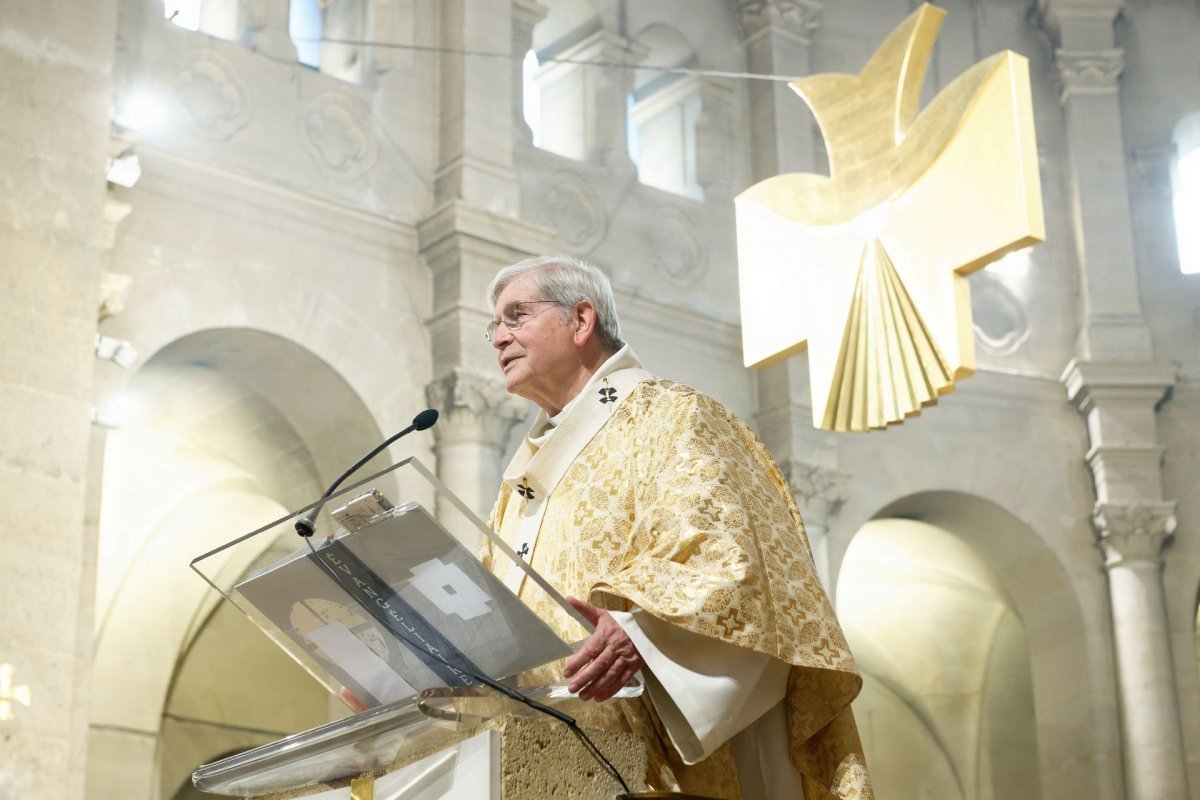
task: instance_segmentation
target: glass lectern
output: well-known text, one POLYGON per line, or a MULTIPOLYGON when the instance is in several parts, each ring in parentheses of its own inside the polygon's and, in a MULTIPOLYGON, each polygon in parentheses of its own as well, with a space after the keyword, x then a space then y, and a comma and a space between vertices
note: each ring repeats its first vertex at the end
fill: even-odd
MULTIPOLYGON (((192 780, 202 791, 245 796, 275 792, 383 769, 410 754, 431 752, 461 736, 460 728, 495 712, 520 713, 524 708, 490 691, 480 679, 494 679, 550 705, 567 705, 572 701, 564 686, 529 685, 525 673, 572 654, 574 646, 546 625, 497 576, 523 570, 524 598, 539 593, 562 606, 578 624, 566 637, 576 644, 590 634, 590 626, 557 592, 416 459, 410 458, 196 558, 190 566, 335 695, 358 714, 198 768, 192 780), (295 533, 296 519, 317 507, 316 533, 307 542, 295 533), (490 539, 494 563, 490 569, 476 558, 482 540, 490 539)), ((640 685, 623 690, 625 697, 639 694, 640 685)))

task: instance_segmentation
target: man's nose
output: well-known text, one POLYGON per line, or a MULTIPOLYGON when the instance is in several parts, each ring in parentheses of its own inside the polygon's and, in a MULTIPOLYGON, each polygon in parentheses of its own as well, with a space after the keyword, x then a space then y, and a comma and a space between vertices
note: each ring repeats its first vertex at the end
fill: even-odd
POLYGON ((505 325, 502 322, 496 329, 492 337, 491 344, 495 349, 500 350, 513 336, 513 332, 505 325))

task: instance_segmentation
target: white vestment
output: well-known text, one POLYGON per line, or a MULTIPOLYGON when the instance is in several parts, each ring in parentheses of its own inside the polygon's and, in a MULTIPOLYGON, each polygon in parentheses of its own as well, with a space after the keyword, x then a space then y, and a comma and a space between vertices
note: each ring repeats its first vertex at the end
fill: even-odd
MULTIPOLYGON (((685 763, 694 764, 706 758, 725 742, 730 740, 744 800, 804 800, 801 780, 788 755, 784 699, 789 666, 778 659, 691 632, 637 610, 609 612, 630 637, 646 665, 643 678, 650 696, 675 748, 685 763)), ((641 368, 627 345, 607 360, 570 404, 552 418, 540 413, 529 434, 530 447, 543 447, 580 397, 590 396, 607 377, 618 370, 641 368)))

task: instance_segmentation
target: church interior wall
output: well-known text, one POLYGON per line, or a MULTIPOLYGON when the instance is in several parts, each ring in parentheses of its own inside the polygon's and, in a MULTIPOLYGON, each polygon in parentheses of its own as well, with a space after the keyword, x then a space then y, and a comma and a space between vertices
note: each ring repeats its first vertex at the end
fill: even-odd
MULTIPOLYGON (((116 121, 129 123, 137 140, 177 155, 276 185, 367 211, 380 217, 415 224, 429 209, 439 140, 427 109, 436 108, 436 61, 394 59, 369 80, 354 84, 301 66, 292 59, 255 52, 242 44, 183 29, 162 18, 155 2, 124 2, 116 73, 116 121)), ((436 22, 430 5, 421 4, 410 9, 413 30, 427 37, 436 22)))
MULTIPOLYGON (((486 344, 466 355, 435 341, 435 274, 419 225, 433 213, 448 107, 436 56, 376 48, 342 78, 297 65, 286 53, 225 38, 182 29, 163 18, 158 0, 121 0, 112 107, 127 124, 112 130, 110 149, 136 152, 143 174, 133 188, 109 187, 111 207, 127 207, 103 270, 131 278, 121 310, 103 320, 99 332, 132 343, 140 354, 130 369, 98 363, 56 359, 55 391, 93 396, 100 412, 126 389, 171 379, 179 392, 193 385, 227 413, 196 416, 188 434, 224 448, 220 469, 167 453, 178 469, 191 465, 196 496, 139 523, 137 541, 111 540, 103 515, 134 499, 110 500, 116 486, 102 456, 85 479, 104 493, 95 606, 95 676, 79 678, 95 692, 87 796, 170 797, 191 765, 331 716, 318 686, 245 639, 209 600, 189 596, 185 608, 149 602, 153 570, 203 550, 193 531, 203 514, 244 529, 291 506, 426 405, 426 388, 450 362, 494 369, 486 344), (153 654, 129 645, 141 625, 172 646, 153 654), (211 671, 231 646, 247 653, 247 662, 216 679, 211 671), (105 704, 133 684, 154 688, 127 709, 105 704), (134 98, 159 102, 140 123, 134 98), (280 472, 279 452, 297 457, 280 472)), ((833 463, 847 477, 845 501, 827 523, 828 591, 835 597, 857 536, 875 520, 910 517, 940 528, 979 556, 999 588, 989 595, 1000 653, 1028 666, 1043 797, 1124 798, 1108 585, 1090 519, 1095 499, 1084 420, 1067 401, 1060 374, 1074 354, 1083 311, 1071 192, 1071 164, 1051 46, 1027 0, 952 0, 927 81, 926 100, 981 57, 1007 47, 1029 57, 1048 241, 971 277, 980 371, 916 419, 869 436, 804 433, 812 461, 833 463)), ((545 231, 554 249, 597 261, 612 276, 627 338, 651 370, 706 390, 748 422, 776 409, 807 424, 806 379, 765 380, 742 368, 732 198, 751 182, 750 96, 742 80, 696 84, 714 140, 695 144, 704 184, 699 198, 644 185, 626 151, 599 146, 578 160, 534 146, 520 119, 511 130, 520 222, 545 231)), ((1196 633, 1200 570, 1200 281, 1179 273, 1171 211, 1171 133, 1181 117, 1200 108, 1195 41, 1200 40, 1200 12, 1191 0, 1126 4, 1117 29, 1125 60, 1120 100, 1127 172, 1142 305, 1158 360, 1176 365, 1179 379, 1157 412, 1165 499, 1178 500, 1176 536, 1165 552, 1163 579, 1191 793, 1200 788, 1200 689, 1196 633)), ((913 688, 898 687, 872 665, 863 702, 880 715, 863 735, 916 741, 910 762, 878 744, 880 766, 900 777, 923 763, 934 796, 981 800, 1033 797, 994 774, 1016 757, 1001 744, 1029 715, 1003 723, 995 692, 1020 690, 1023 673, 974 655, 951 663, 1005 681, 973 694, 972 733, 997 756, 973 763, 938 738, 913 688)), ((736 71, 747 69, 735 2, 541 0, 551 13, 532 30, 535 50, 600 30, 645 45, 644 65, 670 40, 670 57, 689 66, 736 71)), ((857 72, 880 41, 912 10, 910 2, 825 2, 809 48, 813 72, 857 72)), ((368 35, 435 42, 448 20, 435 0, 377 2, 368 35)), ((35 194, 4 220, 54 219, 61 201, 74 231, 100 225, 90 200, 71 201, 68 180, 59 199, 35 194)), ((70 472, 79 443, 62 434, 49 443, 63 458, 33 470, 70 472)), ((433 438, 411 437, 389 453, 434 462, 433 438)), ((71 746, 38 722, 45 758, 62 756, 71 746)), ((814 119, 804 111, 814 149, 799 161, 820 166, 825 158, 814 119)), ((37 673, 71 669, 71 658, 52 653, 33 663, 37 673)), ((5 67, 27 64, 31 81, 51 65, 27 56, 2 56, 5 67)), ((105 435, 115 444, 136 439, 137 424, 105 435)), ((500 449, 511 453, 525 430, 518 422, 500 449)), ((482 325, 488 311, 480 297, 465 304, 482 325)), ((76 575, 80 566, 61 554, 58 577, 76 575)), ((65 132, 63 150, 79 148, 65 132)))
MULTIPOLYGON (((1055 729, 1055 735, 1040 740, 1043 765, 1057 763, 1055 770, 1042 769, 1042 784, 1048 798, 1070 790, 1071 782, 1084 780, 1099 797, 1121 781, 1115 704, 1103 697, 1113 678, 1105 582, 1088 520, 1077 509, 1091 507, 1090 480, 1079 454, 1085 446, 1084 431, 1073 411, 1053 397, 1062 390, 1059 384, 980 375, 940 401, 937 414, 923 415, 885 433, 843 439, 839 444, 839 466, 850 475, 846 502, 831 526, 829 550, 833 593, 841 597, 840 575, 855 536, 872 518, 896 516, 939 522, 979 552, 1005 580, 1007 596, 1021 600, 1014 608, 1029 635, 1039 730, 1055 729), (976 506, 953 515, 951 497, 919 503, 903 500, 945 490, 987 501, 989 507, 976 506), (992 508, 1020 520, 1021 539, 1013 537, 1014 524, 988 523, 992 508)), ((939 647, 936 639, 915 647, 939 647)))
POLYGON ((1190 786, 1200 786, 1200 682, 1198 678, 1197 613, 1200 567, 1200 511, 1195 496, 1200 477, 1200 415, 1200 284, 1194 275, 1183 275, 1180 268, 1172 203, 1174 189, 1173 172, 1178 152, 1172 139, 1180 120, 1200 109, 1200 82, 1179 77, 1198 74, 1195 42, 1200 33, 1200 14, 1193 3, 1170 2, 1150 8, 1135 4, 1127 4, 1117 26, 1118 42, 1124 51, 1125 68, 1122 74, 1122 123, 1125 139, 1140 290, 1157 358, 1176 367, 1177 381, 1158 412, 1159 438, 1167 445, 1163 464, 1164 496, 1178 502, 1176 532, 1168 548, 1163 577, 1190 786))

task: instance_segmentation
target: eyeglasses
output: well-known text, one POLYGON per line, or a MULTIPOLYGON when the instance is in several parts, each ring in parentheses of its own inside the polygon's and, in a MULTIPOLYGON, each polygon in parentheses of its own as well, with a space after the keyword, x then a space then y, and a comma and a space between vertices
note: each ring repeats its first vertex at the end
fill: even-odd
POLYGON ((522 301, 511 304, 505 312, 502 320, 493 320, 486 326, 485 338, 488 342, 492 342, 496 332, 502 324, 511 331, 516 331, 538 312, 533 313, 520 311, 522 306, 538 304, 549 304, 560 305, 559 301, 551 300, 532 300, 530 301, 522 301))

